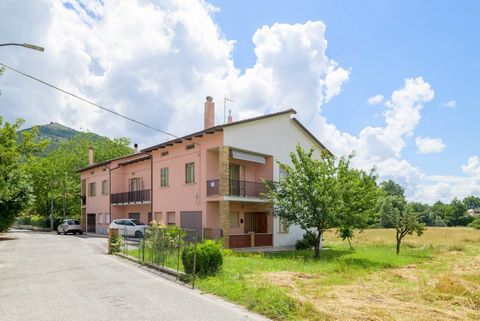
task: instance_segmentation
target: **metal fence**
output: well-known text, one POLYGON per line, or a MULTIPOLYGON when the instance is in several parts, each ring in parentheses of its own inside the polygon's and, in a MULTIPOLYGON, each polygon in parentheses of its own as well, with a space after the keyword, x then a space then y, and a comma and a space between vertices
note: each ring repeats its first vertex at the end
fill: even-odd
POLYGON ((152 227, 142 229, 142 237, 135 237, 135 231, 127 231, 127 229, 120 230, 119 235, 123 237, 123 246, 121 250, 122 254, 136 259, 141 264, 149 265, 180 280, 190 284, 195 288, 196 268, 196 259, 197 243, 201 241, 201 234, 195 230, 179 228, 175 226, 170 227, 152 227), (182 258, 183 251, 188 247, 192 247, 193 251, 193 271, 187 274, 183 265, 182 258))

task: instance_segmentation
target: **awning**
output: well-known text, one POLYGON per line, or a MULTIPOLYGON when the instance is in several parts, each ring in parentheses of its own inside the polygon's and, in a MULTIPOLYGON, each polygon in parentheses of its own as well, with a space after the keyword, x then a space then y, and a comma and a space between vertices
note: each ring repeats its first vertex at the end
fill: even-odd
POLYGON ((248 161, 262 164, 266 164, 266 160, 265 157, 258 155, 250 153, 238 151, 236 150, 232 150, 232 157, 236 159, 248 161))

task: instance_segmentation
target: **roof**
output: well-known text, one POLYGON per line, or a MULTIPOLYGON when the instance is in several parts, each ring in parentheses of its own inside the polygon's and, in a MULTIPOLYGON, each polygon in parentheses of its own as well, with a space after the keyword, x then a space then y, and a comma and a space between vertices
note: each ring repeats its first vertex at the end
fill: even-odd
MULTIPOLYGON (((291 109, 247 119, 242 120, 230 123, 219 125, 209 128, 181 137, 170 140, 163 143, 159 144, 143 149, 142 152, 146 153, 154 150, 171 146, 176 143, 180 143, 185 140, 191 140, 195 137, 200 137, 206 134, 213 134, 214 132, 223 131, 224 128, 237 125, 274 117, 281 115, 288 114, 296 114, 295 110, 291 108, 291 109)), ((291 119, 304 131, 306 135, 322 148, 326 150, 330 155, 334 155, 311 133, 311 132, 307 130, 305 126, 302 124, 295 118, 291 119)))
MULTIPOLYGON (((191 140, 195 137, 201 137, 205 134, 212 134, 216 132, 223 131, 224 128, 270 118, 286 114, 297 114, 293 108, 282 111, 246 119, 230 123, 222 124, 199 131, 158 144, 141 150, 141 153, 137 154, 133 154, 116 158, 99 163, 94 164, 77 170, 77 172, 82 172, 97 167, 105 165, 113 161, 138 155, 144 154, 143 157, 119 164, 121 166, 150 158, 145 154, 157 149, 164 148, 168 146, 172 146, 177 143, 181 143, 185 140, 191 140)), ((292 118, 292 121, 294 121, 306 135, 322 148, 326 150, 330 155, 334 155, 296 118, 292 118)))
MULTIPOLYGON (((147 158, 151 156, 148 155, 143 153, 139 153, 135 154, 131 154, 111 159, 102 162, 96 163, 79 169, 75 172, 81 172, 85 171, 98 167, 107 165, 113 161, 121 160, 122 159, 126 159, 135 156, 140 155, 144 155, 144 157, 146 156, 147 158)), ((136 161, 137 161, 137 159, 133 160, 136 161)))

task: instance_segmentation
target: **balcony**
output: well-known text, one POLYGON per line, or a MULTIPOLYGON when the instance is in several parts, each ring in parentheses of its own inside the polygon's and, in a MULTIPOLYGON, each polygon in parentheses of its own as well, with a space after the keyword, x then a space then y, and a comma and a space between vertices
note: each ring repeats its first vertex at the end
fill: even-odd
POLYGON ((145 190, 133 191, 129 192, 117 193, 111 194, 110 198, 111 204, 116 205, 135 204, 150 203, 151 199, 151 191, 152 190, 149 189, 145 190))
MULTIPOLYGON (((254 182, 237 180, 229 179, 229 196, 247 197, 258 198, 264 198, 264 193, 267 193, 267 188, 264 183, 260 182, 254 182)), ((207 196, 215 195, 219 195, 219 182, 218 178, 213 180, 207 180, 207 196)))

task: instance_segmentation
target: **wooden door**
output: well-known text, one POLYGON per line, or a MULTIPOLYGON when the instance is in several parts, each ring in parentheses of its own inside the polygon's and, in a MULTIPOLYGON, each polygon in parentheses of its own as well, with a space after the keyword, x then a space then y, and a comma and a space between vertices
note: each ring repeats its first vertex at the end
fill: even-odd
POLYGON ((96 214, 94 213, 91 213, 87 214, 87 228, 86 232, 95 233, 96 233, 96 214))

